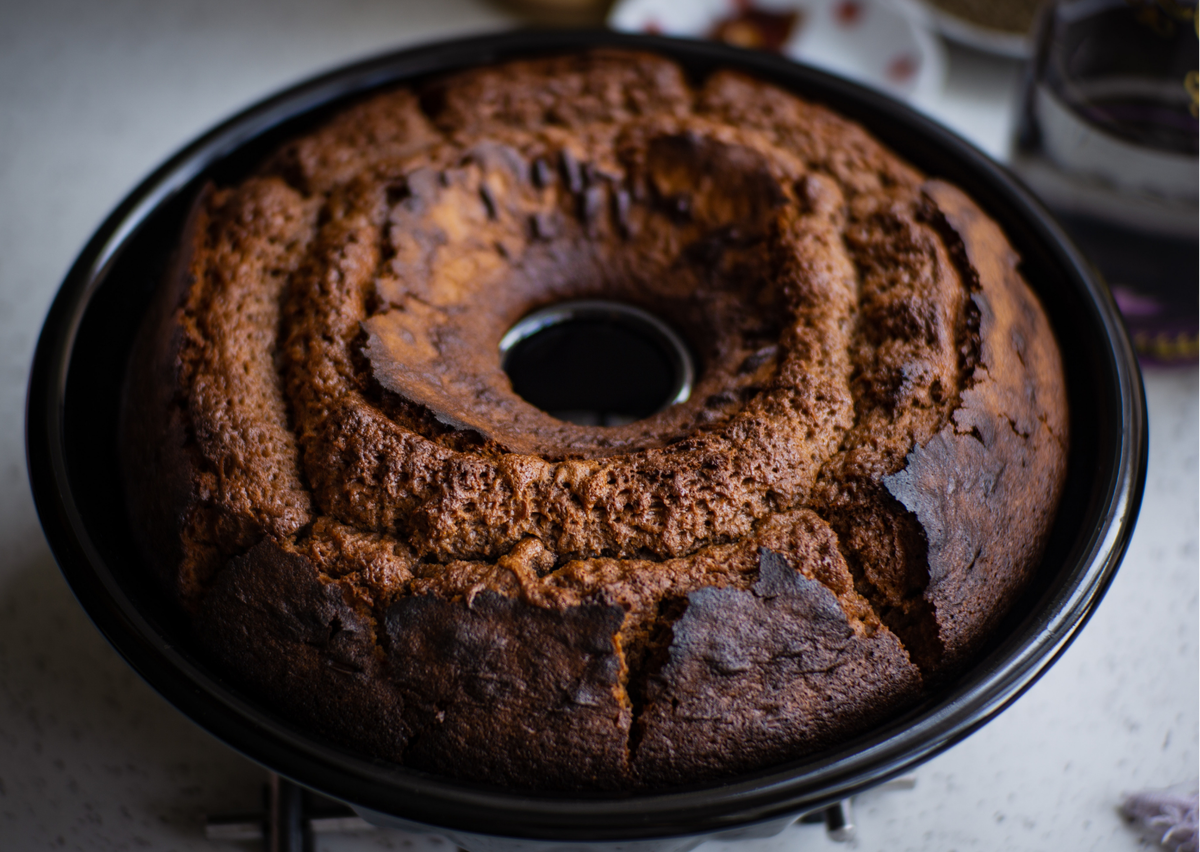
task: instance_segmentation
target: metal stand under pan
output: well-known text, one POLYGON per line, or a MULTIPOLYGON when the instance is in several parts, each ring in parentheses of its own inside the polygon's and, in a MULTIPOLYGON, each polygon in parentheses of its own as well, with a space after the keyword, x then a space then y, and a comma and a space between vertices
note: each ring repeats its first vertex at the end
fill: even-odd
MULTIPOLYGON (((263 788, 264 806, 258 811, 208 816, 205 826, 205 838, 216 841, 263 841, 264 852, 313 852, 316 836, 370 832, 383 828, 419 828, 416 824, 397 825, 394 818, 368 812, 374 820, 365 817, 351 806, 312 792, 272 772, 263 788)), ((824 824, 829 838, 840 843, 856 838, 853 804, 855 797, 849 797, 823 809, 805 813, 777 827, 781 830, 791 823, 809 825, 824 824)), ((917 776, 909 774, 900 776, 871 789, 875 791, 914 789, 917 776)), ((458 845, 459 852, 476 852, 458 845)), ((427 827, 421 827, 423 833, 431 833, 427 827)))

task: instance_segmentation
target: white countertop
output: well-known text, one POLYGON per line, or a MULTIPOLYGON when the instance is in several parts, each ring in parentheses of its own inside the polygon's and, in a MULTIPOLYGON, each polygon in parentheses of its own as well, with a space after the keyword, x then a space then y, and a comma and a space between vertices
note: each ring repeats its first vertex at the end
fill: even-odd
MULTIPOLYGON (((0 628, 0 849, 207 850, 253 848, 204 840, 203 814, 256 808, 264 771, 200 730, 139 680, 88 622, 57 570, 37 523, 25 474, 22 415, 28 366, 45 311, 72 260, 101 220, 144 175, 187 141, 235 111, 301 78, 375 52, 445 36, 511 26, 516 17, 481 0, 298 0, 271 2, 240 0, 0 0, 0 314, 0 628)), ((1014 705, 973 736, 918 769, 915 790, 867 793, 858 801, 859 840, 835 845, 819 827, 797 826, 770 840, 702 846, 708 852, 843 848, 866 850, 1133 850, 1146 847, 1114 811, 1122 791, 1196 783, 1198 768, 1198 404, 1196 368, 1146 371, 1151 436, 1149 473, 1141 517, 1125 562, 1093 620, 1050 672, 1014 705)), ((1018 68, 1010 63, 952 50, 942 118, 1002 155, 1018 68)), ((447 843, 391 831, 321 839, 321 850, 448 850, 447 843)))

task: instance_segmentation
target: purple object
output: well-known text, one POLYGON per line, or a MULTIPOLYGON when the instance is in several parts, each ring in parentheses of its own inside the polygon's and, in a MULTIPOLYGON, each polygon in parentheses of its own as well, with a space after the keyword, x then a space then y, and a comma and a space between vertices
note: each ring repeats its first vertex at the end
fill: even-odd
POLYGON ((1125 796, 1120 806, 1120 811, 1125 818, 1136 824, 1171 852, 1197 852, 1200 829, 1198 825, 1198 795, 1194 792, 1186 794, 1171 790, 1146 790, 1125 796))

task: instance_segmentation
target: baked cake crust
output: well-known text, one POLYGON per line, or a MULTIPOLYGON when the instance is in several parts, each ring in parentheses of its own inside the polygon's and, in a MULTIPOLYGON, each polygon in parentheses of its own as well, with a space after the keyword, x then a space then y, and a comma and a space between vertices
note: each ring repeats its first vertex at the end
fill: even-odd
POLYGON ((197 640, 240 682, 294 721, 368 754, 449 777, 527 789, 624 790, 710 781, 804 756, 893 718, 977 652, 1035 570, 1063 483, 1067 446, 1065 390, 1056 342, 1001 230, 958 189, 907 166, 849 120, 770 85, 727 71, 692 84, 675 64, 653 55, 598 51, 472 70, 421 88, 374 95, 281 149, 239 186, 205 190, 135 348, 125 394, 122 447, 131 514, 151 565, 191 617, 197 640), (599 297, 635 304, 665 319, 685 336, 701 367, 691 399, 629 426, 589 427, 560 422, 515 396, 499 364, 498 339, 525 313, 559 301, 599 297))

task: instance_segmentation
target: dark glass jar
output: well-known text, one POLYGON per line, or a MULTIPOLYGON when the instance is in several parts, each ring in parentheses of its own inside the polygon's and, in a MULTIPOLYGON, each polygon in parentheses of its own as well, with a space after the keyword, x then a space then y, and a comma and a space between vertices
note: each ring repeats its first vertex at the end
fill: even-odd
POLYGON ((1044 8, 1036 34, 1035 55, 1028 72, 1012 166, 1057 217, 1109 283, 1141 355, 1159 361, 1195 360, 1197 353, 1197 317, 1200 312, 1197 201, 1200 178, 1197 155, 1197 6, 1169 0, 1060 0, 1044 8))

